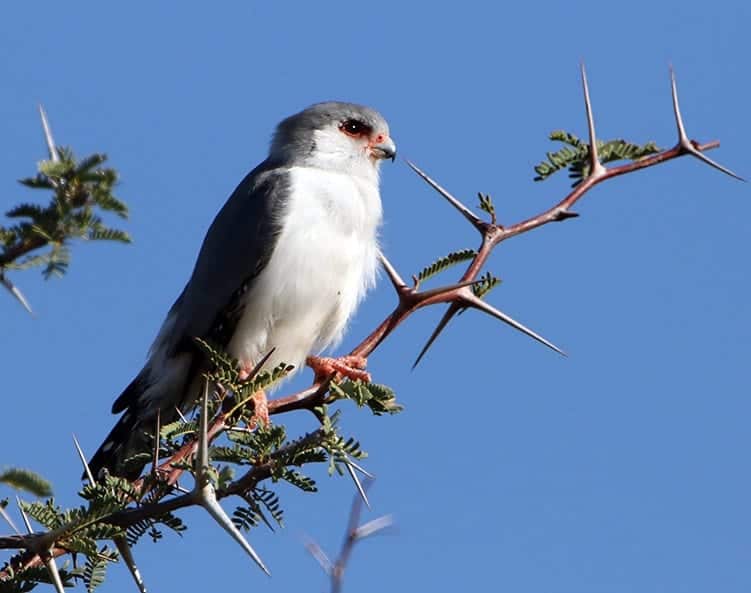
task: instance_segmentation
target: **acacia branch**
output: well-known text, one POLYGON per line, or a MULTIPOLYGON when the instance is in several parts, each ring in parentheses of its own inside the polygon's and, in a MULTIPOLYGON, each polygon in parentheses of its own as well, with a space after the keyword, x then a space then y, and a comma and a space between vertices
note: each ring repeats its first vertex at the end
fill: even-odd
MULTIPOLYGON (((594 122, 585 71, 582 66, 582 79, 589 134, 590 158, 590 173, 572 191, 556 204, 543 212, 514 224, 506 226, 480 219, 458 199, 410 161, 406 161, 413 171, 452 205, 481 234, 481 242, 477 253, 455 285, 436 291, 422 292, 406 285, 394 268, 384 259, 384 265, 394 287, 398 300, 397 306, 376 328, 351 351, 350 355, 368 357, 402 323, 420 308, 445 303, 451 305, 418 358, 418 361, 455 314, 469 307, 480 308, 466 283, 477 280, 491 253, 501 242, 553 222, 558 222, 579 216, 570 209, 595 186, 610 179, 662 164, 683 156, 690 155, 735 178, 741 180, 735 173, 707 158, 703 153, 721 145, 717 140, 701 143, 688 139, 679 109, 674 75, 671 70, 671 87, 678 139, 674 147, 620 166, 606 167, 597 158, 594 122)), ((305 390, 269 401, 269 414, 276 414, 298 409, 311 409, 326 401, 327 383, 315 383, 305 390)))
MULTIPOLYGON (((674 147, 618 166, 606 167, 599 158, 586 76, 582 68, 582 79, 589 136, 588 173, 575 188, 556 204, 541 213, 508 226, 498 224, 493 213, 489 221, 483 220, 413 163, 406 161, 414 172, 453 206, 480 234, 479 248, 456 283, 435 289, 421 290, 417 278, 412 286, 408 285, 384 256, 381 261, 397 295, 397 304, 391 313, 351 351, 350 355, 366 357, 373 353, 396 328, 420 308, 447 303, 448 308, 420 354, 420 359, 454 316, 467 308, 478 309, 508 324, 555 350, 561 352, 555 345, 482 300, 479 292, 473 290, 491 253, 503 241, 553 222, 558 222, 577 216, 572 207, 599 183, 689 155, 739 180, 737 175, 702 154, 719 146, 718 140, 702 144, 688 139, 679 109, 674 77, 670 75, 678 139, 674 147)), ((175 510, 200 504, 211 510, 201 489, 207 487, 205 466, 208 462, 206 446, 231 427, 230 414, 219 410, 211 420, 206 417, 206 397, 198 436, 190 439, 168 459, 159 464, 157 442, 151 480, 141 477, 133 484, 142 497, 156 488, 161 500, 123 509, 97 520, 102 523, 126 528, 144 520, 155 519, 175 510), (173 496, 174 488, 187 463, 194 457, 198 459, 195 466, 196 486, 193 491, 173 496)), ((222 488, 211 487, 210 496, 217 500, 235 495, 243 496, 257 487, 260 482, 271 477, 278 465, 288 459, 293 448, 321 445, 327 433, 321 428, 301 439, 280 448, 266 458, 257 462, 245 473, 222 488)), ((58 544, 65 529, 52 532, 0 537, 0 548, 25 550, 9 561, 15 572, 47 563, 50 559, 71 552, 58 544)), ((268 404, 268 413, 275 415, 302 409, 311 411, 320 416, 319 406, 336 400, 337 396, 329 391, 335 376, 325 378, 316 378, 310 386, 302 391, 273 399, 268 404)), ((360 501, 353 505, 347 536, 338 562, 331 566, 332 591, 341 589, 341 576, 354 544, 361 535, 356 525, 359 521, 360 501)), ((27 249, 31 250, 45 244, 40 237, 5 250, 16 259, 27 249)), ((0 571, 0 580, 8 577, 8 570, 0 571)), ((4 264, 3 254, 0 254, 0 272, 4 264)))

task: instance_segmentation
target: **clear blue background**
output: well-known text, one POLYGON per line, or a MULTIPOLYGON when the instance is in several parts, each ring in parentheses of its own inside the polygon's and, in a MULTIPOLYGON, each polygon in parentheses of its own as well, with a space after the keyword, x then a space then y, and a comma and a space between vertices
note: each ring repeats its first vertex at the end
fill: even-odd
MULTIPOLYGON (((577 64, 586 60, 600 137, 674 143, 667 64, 675 66, 688 130, 694 139, 723 141, 711 156, 748 176, 750 8, 739 2, 525 3, 384 3, 130 3, 127 8, 99 3, 4 3, 0 11, 0 198, 4 211, 21 200, 47 199, 16 184, 45 154, 36 107, 46 105, 57 140, 82 154, 104 150, 122 174, 118 194, 130 204, 133 245, 76 245, 70 274, 46 284, 35 271, 12 275, 38 312, 32 319, 6 294, 0 294, 3 325, 0 464, 31 467, 52 479, 60 502, 74 505, 80 467, 69 436, 74 431, 90 454, 112 425, 111 402, 137 371, 166 311, 185 283, 207 225, 245 172, 264 158, 274 123, 313 102, 334 98, 372 104, 389 119, 399 150, 472 205, 478 190, 494 194, 501 222, 512 223, 548 207, 568 191, 564 176, 535 185, 532 168, 553 146, 545 137, 555 127, 586 133, 577 64)), ((409 367, 442 311, 421 312, 400 329, 370 360, 375 378, 394 387, 408 410, 399 417, 375 419, 347 408, 344 425, 372 453, 366 467, 377 474, 371 517, 394 512, 399 528, 358 547, 347 572, 347 591, 682 592, 751 591, 749 496, 749 298, 748 243, 751 226, 750 188, 688 158, 599 186, 577 206, 582 218, 542 229, 502 245, 489 264, 505 281, 489 300, 562 346, 571 356, 564 359, 494 321, 470 312, 453 323, 416 372, 409 367)), ((259 528, 250 539, 272 570, 272 580, 261 574, 203 513, 185 512, 191 530, 158 546, 144 540, 134 551, 151 591, 205 590, 324 591, 327 579, 300 542, 307 533, 332 555, 339 547, 353 491, 348 479, 330 480, 319 471, 321 494, 313 496, 282 488, 287 527, 276 535, 259 528)), ((406 276, 452 249, 477 245, 473 230, 401 162, 383 167, 384 250, 406 276)), ((353 323, 342 351, 356 343, 390 311, 394 299, 384 278, 353 323)), ((134 590, 124 567, 116 566, 102 591, 134 590)), ((288 419, 299 431, 313 426, 303 414, 288 419)))

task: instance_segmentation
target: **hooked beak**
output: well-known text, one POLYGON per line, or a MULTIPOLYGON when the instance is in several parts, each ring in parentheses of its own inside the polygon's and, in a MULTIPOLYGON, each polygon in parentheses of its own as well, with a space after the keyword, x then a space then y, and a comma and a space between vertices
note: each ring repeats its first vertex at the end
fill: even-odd
POLYGON ((390 137, 386 136, 379 136, 374 143, 369 145, 369 151, 371 156, 376 159, 390 159, 394 162, 396 155, 396 145, 390 137))

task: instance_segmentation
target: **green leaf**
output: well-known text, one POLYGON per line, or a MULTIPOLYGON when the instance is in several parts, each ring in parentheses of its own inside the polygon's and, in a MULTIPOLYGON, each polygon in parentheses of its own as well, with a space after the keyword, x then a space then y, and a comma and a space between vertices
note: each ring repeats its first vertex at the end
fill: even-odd
MULTIPOLYGON (((555 152, 547 152, 547 161, 543 161, 534 167, 536 174, 535 181, 543 181, 556 172, 564 168, 569 168, 569 177, 576 180, 574 186, 589 174, 589 165, 588 161, 590 149, 589 144, 583 141, 573 134, 560 130, 555 130, 549 136, 550 140, 561 142, 567 145, 555 152)), ((600 160, 603 164, 614 161, 625 160, 635 161, 650 155, 662 151, 654 142, 648 142, 643 145, 634 144, 622 139, 616 139, 605 142, 597 140, 598 154, 600 160)))
POLYGON ((88 236, 89 240, 99 240, 114 241, 124 243, 131 243, 130 235, 126 232, 121 230, 109 228, 94 228, 89 231, 88 236))
POLYGON ((83 579, 88 593, 92 593, 95 589, 103 583, 106 577, 107 563, 106 559, 97 557, 95 553, 87 556, 87 558, 83 572, 83 579))
POLYGON ((496 213, 494 205, 491 196, 488 194, 484 194, 478 191, 479 205, 480 209, 484 211, 489 214, 491 218, 491 221, 494 225, 496 222, 496 213))
POLYGON ((52 496, 52 488, 50 483, 39 475, 28 470, 17 468, 10 468, 0 473, 0 483, 4 483, 16 489, 25 491, 40 497, 52 496))
POLYGON ((421 270, 417 275, 417 279, 422 282, 435 275, 446 270, 456 264, 472 259, 477 253, 474 249, 463 249, 458 251, 449 253, 449 254, 435 261, 421 270))
POLYGON ((500 279, 494 276, 490 272, 486 272, 478 281, 477 283, 472 285, 472 290, 477 297, 481 298, 496 286, 501 283, 500 279))
POLYGON ((6 217, 13 218, 25 217, 29 218, 33 221, 35 221, 46 214, 46 210, 37 204, 25 203, 17 206, 6 212, 6 217))
POLYGON ((284 480, 302 490, 306 492, 317 492, 318 490, 315 481, 307 476, 306 476, 301 473, 291 469, 285 468, 280 477, 284 480))

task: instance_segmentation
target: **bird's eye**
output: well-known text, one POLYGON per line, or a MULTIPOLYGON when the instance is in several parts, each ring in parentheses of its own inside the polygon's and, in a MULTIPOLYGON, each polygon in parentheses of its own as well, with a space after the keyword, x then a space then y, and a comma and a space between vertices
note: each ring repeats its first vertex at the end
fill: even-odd
POLYGON ((344 133, 352 137, 358 138, 369 135, 372 130, 371 126, 368 125, 361 121, 354 119, 349 119, 344 121, 339 125, 339 129, 344 133))

